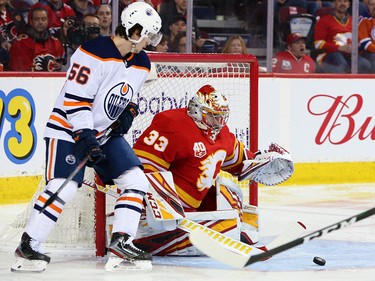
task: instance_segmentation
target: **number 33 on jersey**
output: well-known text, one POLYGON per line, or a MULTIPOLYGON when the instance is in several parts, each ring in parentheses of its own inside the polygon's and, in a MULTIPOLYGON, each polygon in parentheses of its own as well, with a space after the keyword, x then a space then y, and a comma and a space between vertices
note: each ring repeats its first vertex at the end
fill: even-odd
POLYGON ((145 172, 170 171, 172 172, 177 193, 178 193, 182 202, 185 207, 197 208, 206 194, 213 185, 216 178, 221 169, 232 173, 236 171, 244 159, 245 150, 244 145, 235 138, 234 134, 230 132, 227 126, 223 127, 214 144, 209 142, 190 116, 188 116, 186 107, 162 112, 156 115, 151 124, 140 137, 133 147, 137 155, 141 160, 145 168, 145 172))

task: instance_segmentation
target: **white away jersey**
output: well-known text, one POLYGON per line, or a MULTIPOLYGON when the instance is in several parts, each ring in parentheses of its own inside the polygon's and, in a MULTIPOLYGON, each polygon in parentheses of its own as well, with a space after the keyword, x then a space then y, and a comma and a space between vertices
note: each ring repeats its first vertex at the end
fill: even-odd
POLYGON ((114 43, 111 37, 101 37, 86 42, 76 50, 71 59, 70 67, 68 71, 65 83, 55 105, 47 124, 44 137, 62 139, 73 142, 72 133, 77 130, 86 128, 98 131, 97 137, 100 137, 104 132, 119 116, 132 98, 140 89, 144 83, 150 70, 150 62, 146 53, 142 51, 138 54, 132 54, 124 60, 114 43))

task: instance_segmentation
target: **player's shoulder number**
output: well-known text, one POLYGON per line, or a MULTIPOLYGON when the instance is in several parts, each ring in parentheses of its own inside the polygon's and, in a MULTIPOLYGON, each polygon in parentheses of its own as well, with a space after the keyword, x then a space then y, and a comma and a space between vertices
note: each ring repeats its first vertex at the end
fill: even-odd
POLYGON ((68 80, 72 81, 76 81, 79 84, 84 85, 88 82, 91 71, 89 67, 83 66, 77 63, 75 63, 73 64, 68 77, 68 80))

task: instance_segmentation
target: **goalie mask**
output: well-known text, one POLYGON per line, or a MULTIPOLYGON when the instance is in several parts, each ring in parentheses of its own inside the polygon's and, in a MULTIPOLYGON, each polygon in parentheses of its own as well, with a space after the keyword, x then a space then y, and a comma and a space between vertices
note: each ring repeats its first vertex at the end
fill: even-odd
POLYGON ((202 129, 204 133, 207 137, 210 143, 215 143, 216 138, 220 131, 226 124, 228 120, 229 116, 229 110, 228 101, 225 96, 221 93, 217 91, 210 85, 205 85, 199 89, 193 98, 189 101, 188 108, 188 114, 194 121, 200 129, 202 129))
POLYGON ((129 40, 130 41, 136 44, 140 42, 144 38, 149 38, 152 46, 157 46, 162 38, 162 34, 160 33, 161 25, 161 19, 159 15, 155 9, 147 3, 143 2, 134 2, 128 6, 122 11, 121 18, 121 22, 125 29, 126 34, 129 40), (130 39, 129 30, 137 24, 139 24, 142 28, 139 40, 130 39))

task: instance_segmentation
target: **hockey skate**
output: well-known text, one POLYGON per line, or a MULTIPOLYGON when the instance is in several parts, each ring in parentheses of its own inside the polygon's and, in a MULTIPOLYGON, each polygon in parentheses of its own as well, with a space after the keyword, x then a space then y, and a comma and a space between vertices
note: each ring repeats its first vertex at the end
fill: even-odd
POLYGON ((116 232, 112 236, 111 242, 109 246, 109 252, 110 250, 109 258, 105 266, 105 271, 130 270, 152 270, 152 265, 151 263, 152 259, 152 255, 134 246, 132 242, 132 238, 128 234, 116 232), (131 264, 123 265, 122 263, 125 261, 131 264))
POLYGON ((25 231, 22 236, 21 241, 19 245, 15 251, 16 262, 12 265, 11 270, 13 272, 32 272, 39 273, 45 270, 47 265, 50 261, 50 257, 42 253, 41 252, 41 243, 31 238, 25 231))

